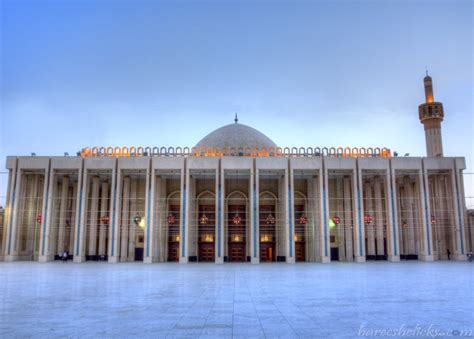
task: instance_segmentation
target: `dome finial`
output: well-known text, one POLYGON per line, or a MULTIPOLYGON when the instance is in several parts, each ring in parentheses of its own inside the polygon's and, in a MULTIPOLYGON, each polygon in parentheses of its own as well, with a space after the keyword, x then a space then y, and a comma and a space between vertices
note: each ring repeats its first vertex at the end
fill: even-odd
POLYGON ((235 115, 234 122, 237 123, 238 123, 238 117, 236 112, 235 115))

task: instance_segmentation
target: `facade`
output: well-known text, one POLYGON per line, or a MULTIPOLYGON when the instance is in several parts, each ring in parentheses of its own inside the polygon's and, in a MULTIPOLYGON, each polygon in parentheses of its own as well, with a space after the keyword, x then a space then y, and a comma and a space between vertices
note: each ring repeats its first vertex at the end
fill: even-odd
POLYGON ((425 78, 426 103, 419 106, 419 118, 425 129, 428 157, 393 157, 388 149, 324 148, 280 148, 269 138, 251 127, 235 122, 211 133, 192 148, 99 148, 85 149, 75 157, 9 156, 6 162, 9 176, 0 252, 4 261, 26 260, 51 261, 59 253, 67 251, 76 263, 91 260, 107 260, 111 263, 134 261, 149 263, 173 261, 183 263, 194 262, 312 262, 384 260, 418 259, 426 261, 451 259, 464 260, 474 244, 472 215, 466 212, 462 170, 466 169, 463 157, 443 157, 441 133, 441 122, 444 117, 442 104, 434 101, 431 77, 425 78))

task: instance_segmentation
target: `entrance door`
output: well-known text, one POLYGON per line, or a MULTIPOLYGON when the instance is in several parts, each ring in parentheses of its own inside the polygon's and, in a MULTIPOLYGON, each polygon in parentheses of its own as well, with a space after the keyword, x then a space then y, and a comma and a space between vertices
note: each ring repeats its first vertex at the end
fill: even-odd
POLYGON ((169 215, 167 216, 168 232, 168 250, 167 261, 179 261, 179 242, 180 238, 179 234, 180 216, 180 205, 169 205, 169 215))
POLYGON ((228 230, 228 260, 232 262, 246 262, 246 216, 245 205, 228 205, 228 216, 227 220, 228 230))
POLYGON ((259 213, 260 235, 260 262, 270 262, 275 261, 275 242, 276 234, 275 230, 276 224, 275 205, 260 205, 259 213))
POLYGON ((198 261, 203 262, 211 262, 215 261, 215 244, 214 240, 215 232, 215 205, 199 205, 198 221, 199 229, 198 254, 198 261))

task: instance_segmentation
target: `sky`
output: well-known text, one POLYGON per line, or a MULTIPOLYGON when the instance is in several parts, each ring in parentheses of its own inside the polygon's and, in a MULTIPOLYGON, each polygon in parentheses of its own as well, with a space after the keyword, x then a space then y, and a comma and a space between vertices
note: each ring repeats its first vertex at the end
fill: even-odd
MULTIPOLYGON (((237 111, 240 122, 262 131, 280 146, 379 146, 413 156, 426 155, 423 127, 418 121, 418 105, 424 102, 423 78, 427 69, 433 78, 435 99, 444 103, 445 115, 442 130, 445 156, 466 156, 467 173, 474 173, 473 66, 473 2, 458 0, 434 1, 168 1, 116 1, 106 0, 82 1, 0 0, 1 57, 0 92, 0 155, 1 169, 7 155, 61 155, 65 152, 73 154, 84 147, 99 146, 193 146, 209 132, 232 121, 237 111)), ((465 174, 466 196, 474 197, 474 175, 465 174)), ((6 193, 6 173, 0 171, 0 205, 6 193)), ((474 208, 474 198, 467 198, 468 205, 474 208)))

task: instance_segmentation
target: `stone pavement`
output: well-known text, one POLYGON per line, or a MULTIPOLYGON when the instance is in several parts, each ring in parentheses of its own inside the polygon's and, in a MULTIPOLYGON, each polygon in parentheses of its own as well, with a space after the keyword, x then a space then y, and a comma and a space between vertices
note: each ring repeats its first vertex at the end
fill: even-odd
POLYGON ((374 262, 361 264, 351 263, 334 263, 328 264, 306 263, 291 265, 282 263, 253 265, 244 263, 218 265, 197 263, 182 265, 172 263, 160 264, 124 263, 120 264, 94 263, 75 264, 26 262, 0 263, 0 337, 131 337, 275 337, 288 338, 380 336, 391 330, 398 337, 410 330, 428 334, 463 333, 458 331, 471 330, 474 337, 474 264, 463 262, 438 262, 430 263, 413 261, 400 263, 374 262))

